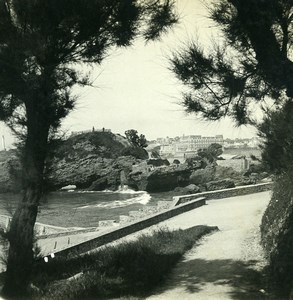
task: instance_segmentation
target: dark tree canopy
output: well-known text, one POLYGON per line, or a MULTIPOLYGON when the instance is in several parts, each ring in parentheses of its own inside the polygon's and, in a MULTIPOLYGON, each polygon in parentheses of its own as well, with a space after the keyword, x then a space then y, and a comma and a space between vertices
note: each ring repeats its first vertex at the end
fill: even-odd
POLYGON ((267 165, 272 172, 279 175, 290 171, 292 175, 293 169, 293 104, 291 101, 287 101, 284 106, 277 110, 273 112, 269 112, 262 123, 258 126, 260 136, 264 141, 262 147, 262 158, 263 162, 267 165))
POLYGON ((75 84, 88 84, 88 78, 77 71, 74 64, 79 63, 100 63, 107 54, 116 46, 129 46, 135 37, 142 35, 147 41, 157 38, 161 32, 165 30, 176 22, 176 17, 172 10, 172 1, 100 0, 52 0, 48 1, 32 0, 0 0, 0 118, 15 130, 15 124, 26 125, 30 109, 44 111, 49 126, 56 128, 62 118, 66 116, 73 106, 75 100, 70 94, 70 88, 75 84), (25 108, 27 114, 22 114, 25 108))
POLYGON ((223 152, 223 150, 221 145, 216 143, 212 143, 212 144, 207 147, 208 148, 200 149, 198 151, 198 156, 202 158, 207 160, 207 162, 212 163, 216 161, 219 155, 220 156, 223 152))
POLYGON ((134 147, 145 148, 148 146, 147 141, 145 137, 145 135, 141 134, 139 136, 137 130, 131 129, 126 131, 125 132, 126 137, 128 140, 134 147))
POLYGON ((280 103, 285 96, 293 98, 293 64, 292 59, 293 27, 292 23, 293 17, 293 0, 220 0, 215 2, 210 10, 210 17, 216 23, 223 34, 217 43, 213 45, 212 50, 209 52, 198 44, 194 42, 184 49, 177 51, 171 60, 171 68, 179 79, 189 88, 189 92, 185 93, 183 103, 188 112, 197 112, 207 119, 217 120, 225 116, 230 116, 240 124, 252 122, 250 107, 250 103, 261 103, 267 96, 274 99, 275 103, 280 103))

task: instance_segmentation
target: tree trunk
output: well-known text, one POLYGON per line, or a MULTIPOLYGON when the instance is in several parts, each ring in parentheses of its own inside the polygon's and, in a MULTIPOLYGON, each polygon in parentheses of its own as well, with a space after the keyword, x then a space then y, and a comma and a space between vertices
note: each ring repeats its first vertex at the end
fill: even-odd
POLYGON ((45 161, 48 136, 48 126, 35 115, 32 119, 28 126, 27 136, 22 159, 23 167, 23 181, 24 193, 21 201, 13 217, 8 235, 8 239, 10 244, 8 256, 8 261, 4 287, 2 291, 3 295, 7 297, 12 297, 23 296, 27 293, 27 288, 31 279, 31 273, 34 256, 33 250, 34 230, 34 226, 37 216, 39 201, 41 197, 43 189, 43 181, 44 165, 45 161))
POLYGON ((25 296, 30 279, 31 270, 33 259, 33 230, 37 215, 38 205, 40 194, 40 189, 36 187, 28 187, 24 193, 23 200, 19 205, 13 217, 9 233, 9 243, 10 243, 8 260, 5 283, 3 290, 3 295, 8 297, 19 296, 25 296))
MULTIPOLYGON (((272 30, 273 23, 268 14, 264 14, 264 9, 268 5, 265 1, 229 0, 237 10, 239 16, 237 21, 240 22, 241 26, 244 30, 244 32, 248 37, 255 52, 259 67, 262 71, 262 76, 275 87, 286 88, 287 97, 293 97, 293 62, 288 59, 287 52, 288 42, 288 39, 281 48, 276 36, 272 30)), ((288 30, 285 23, 283 30, 288 30)))

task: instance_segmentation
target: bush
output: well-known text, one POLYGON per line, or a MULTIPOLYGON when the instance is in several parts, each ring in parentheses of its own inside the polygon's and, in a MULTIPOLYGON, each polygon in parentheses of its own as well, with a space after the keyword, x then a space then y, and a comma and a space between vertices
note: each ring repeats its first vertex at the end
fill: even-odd
POLYGON ((215 181, 211 181, 207 183, 206 184, 207 191, 212 191, 224 189, 230 188, 234 188, 235 186, 235 185, 234 181, 228 178, 224 179, 215 181))
POLYGON ((287 99, 282 106, 267 114, 263 122, 259 127, 260 135, 264 140, 262 158, 267 167, 275 176, 275 182, 272 197, 270 202, 263 217, 261 227, 262 243, 269 259, 270 263, 269 273, 271 280, 270 285, 275 287, 280 293, 280 297, 287 298, 292 288, 293 275, 293 103, 291 99, 287 99))
POLYGON ((152 165, 156 167, 163 166, 169 166, 170 164, 168 160, 167 159, 163 159, 159 158, 160 159, 149 159, 147 163, 148 165, 152 165))
POLYGON ((122 156, 132 156, 138 159, 146 159, 148 158, 148 154, 146 150, 142 148, 137 147, 133 147, 131 146, 122 150, 121 153, 122 156))
POLYGON ((214 180, 215 173, 215 169, 211 167, 207 167, 204 169, 200 169, 193 171, 190 177, 190 183, 197 185, 204 184, 210 181, 214 180))
POLYGON ((270 264, 269 273, 271 286, 280 293, 280 297, 287 297, 292 286, 293 278, 293 208, 293 173, 288 173, 276 177, 274 184, 272 197, 262 219, 261 230, 261 241, 269 259, 270 264))
POLYGON ((188 229, 172 231, 160 229, 151 236, 142 235, 137 241, 131 242, 125 242, 115 247, 105 247, 94 253, 71 259, 59 259, 53 260, 44 266, 44 264, 39 264, 35 266, 33 283, 39 287, 44 291, 44 299, 93 299, 109 297, 119 297, 124 295, 143 296, 150 294, 151 290, 160 283, 179 260, 187 250, 191 249, 194 244, 200 237, 213 231, 217 227, 200 226, 196 226, 188 229), (82 271, 83 275, 73 280, 62 280, 82 271), (59 280, 58 284, 55 280, 59 280))

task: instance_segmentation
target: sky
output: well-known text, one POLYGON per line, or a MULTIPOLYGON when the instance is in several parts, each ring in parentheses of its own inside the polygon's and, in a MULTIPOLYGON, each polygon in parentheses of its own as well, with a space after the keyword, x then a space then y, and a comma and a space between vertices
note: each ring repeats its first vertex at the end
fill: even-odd
MULTIPOLYGON (((130 47, 113 51, 100 65, 96 65, 87 70, 91 70, 91 77, 94 82, 95 87, 74 88, 74 93, 78 98, 75 110, 63 121, 61 129, 66 132, 88 130, 94 128, 110 128, 112 132, 122 134, 129 129, 136 129, 139 133, 145 134, 146 138, 150 140, 167 136, 171 137, 196 134, 196 135, 211 136, 218 134, 223 134, 225 138, 231 138, 252 137, 256 135, 254 128, 250 127, 237 128, 233 122, 228 119, 216 122, 203 121, 193 114, 186 114, 183 108, 180 104, 184 88, 169 69, 170 65, 168 59, 173 51, 179 51, 187 41, 197 38, 204 47, 209 47, 211 37, 217 38, 220 34, 215 25, 207 17, 208 13, 204 3, 211 2, 198 0, 177 0, 177 8, 181 21, 158 41, 145 44, 143 40, 138 40, 130 47)), ((4 135, 7 149, 12 146, 13 138, 4 124, 0 124, 0 136, 4 135)), ((4 149, 1 138, 0 150, 4 149)))

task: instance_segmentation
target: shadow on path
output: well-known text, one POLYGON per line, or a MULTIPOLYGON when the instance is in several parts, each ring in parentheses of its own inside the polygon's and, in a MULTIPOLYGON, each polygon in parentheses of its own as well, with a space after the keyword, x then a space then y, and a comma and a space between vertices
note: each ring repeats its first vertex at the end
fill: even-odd
POLYGON ((246 262, 228 259, 220 260, 213 260, 195 259, 180 262, 167 280, 165 286, 157 290, 157 294, 176 287, 184 287, 186 293, 193 294, 196 298, 196 294, 204 289, 206 283, 211 283, 215 285, 228 285, 227 294, 228 297, 234 299, 246 300, 259 299, 270 299, 259 290, 264 289, 264 279, 262 274, 252 268, 257 261, 253 260, 246 262))

